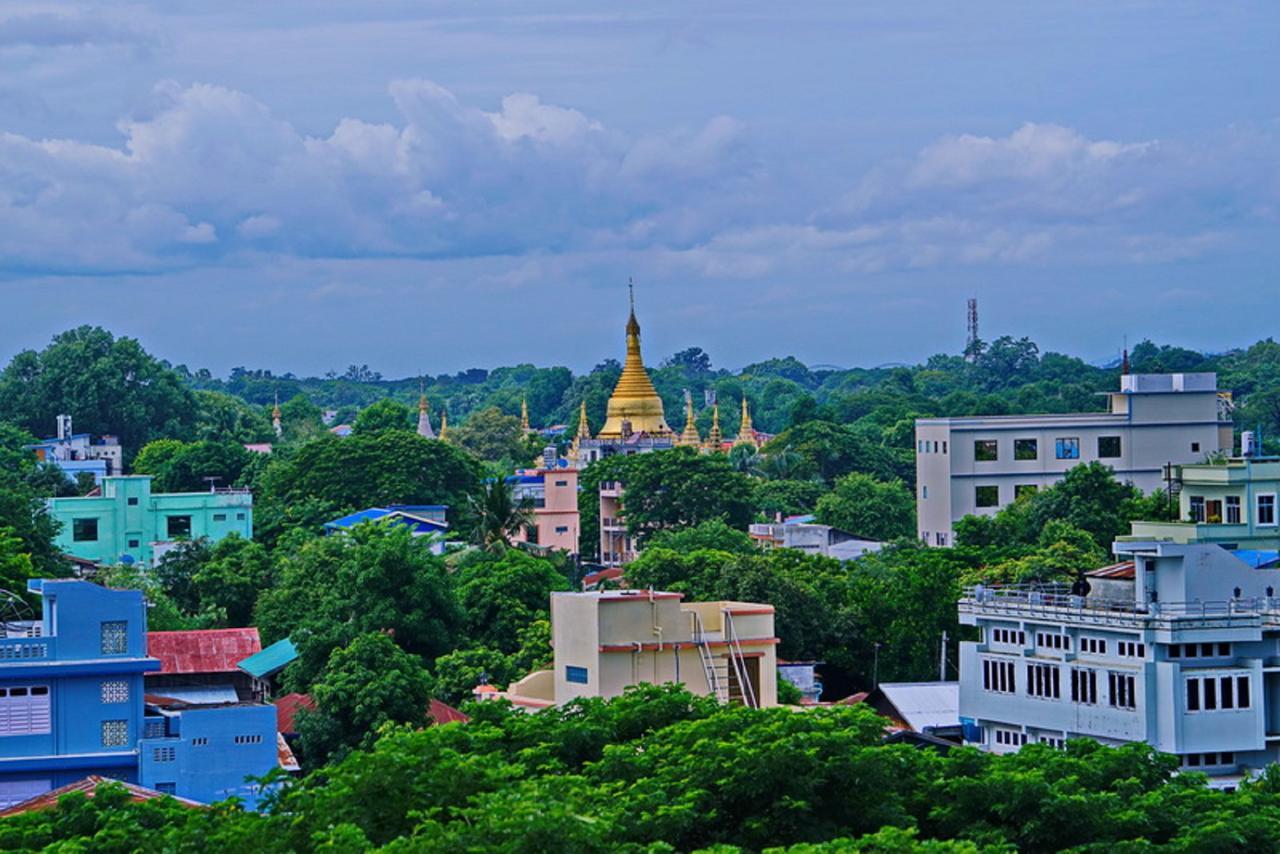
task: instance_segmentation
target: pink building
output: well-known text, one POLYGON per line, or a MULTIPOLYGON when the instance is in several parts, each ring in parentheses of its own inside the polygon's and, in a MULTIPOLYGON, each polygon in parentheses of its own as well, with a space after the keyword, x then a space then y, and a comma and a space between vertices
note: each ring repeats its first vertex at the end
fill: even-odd
POLYGON ((576 554, 579 550, 578 471, 566 465, 521 470, 507 480, 512 484, 515 497, 532 499, 535 519, 534 525, 516 535, 516 541, 532 543, 542 547, 576 554))

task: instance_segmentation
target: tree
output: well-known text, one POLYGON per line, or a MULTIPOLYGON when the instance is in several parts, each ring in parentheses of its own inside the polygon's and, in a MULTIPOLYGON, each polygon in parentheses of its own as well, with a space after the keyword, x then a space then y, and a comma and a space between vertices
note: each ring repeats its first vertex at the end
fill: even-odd
POLYGON ((23 540, 17 537, 11 528, 0 527, 0 588, 24 597, 27 591, 27 581, 36 577, 30 554, 25 553, 23 540))
POLYGON ((332 650, 350 643, 360 633, 387 632, 400 647, 428 662, 455 647, 465 619, 442 559, 432 554, 427 543, 399 525, 364 523, 339 536, 315 537, 296 532, 276 546, 276 585, 260 594, 255 611, 255 622, 268 642, 290 637, 298 648, 299 660, 286 671, 286 679, 294 690, 305 690, 324 667, 332 650))
POLYGON ((711 358, 701 347, 690 347, 675 353, 662 363, 662 367, 682 367, 690 377, 697 376, 710 373, 712 368, 711 358))
POLYGON ((569 582, 549 562, 517 550, 506 550, 499 555, 474 557, 463 562, 456 571, 455 578, 458 599, 465 614, 466 636, 471 643, 487 646, 505 653, 514 653, 520 649, 520 634, 529 624, 549 618, 551 592, 570 590, 569 582))
POLYGON ((135 463, 135 472, 154 474, 152 489, 157 492, 192 492, 207 491, 213 486, 230 486, 238 481, 243 471, 255 457, 239 443, 207 441, 172 445, 173 440, 159 440, 144 447, 147 456, 139 455, 148 470, 142 472, 135 463))
POLYGON ((255 536, 270 543, 291 524, 322 522, 348 511, 391 504, 449 504, 451 521, 461 522, 459 510, 468 504, 468 496, 479 488, 479 465, 470 456, 447 443, 423 438, 407 431, 388 431, 369 435, 353 435, 344 439, 329 434, 300 446, 288 455, 273 455, 258 481, 255 536))
POLYGON ((135 451, 151 439, 160 437, 191 438, 196 422, 196 401, 192 392, 169 366, 151 357, 134 338, 117 338, 99 327, 84 326, 57 335, 49 346, 38 352, 27 350, 18 354, 0 375, 0 418, 45 435, 59 414, 71 414, 77 431, 117 436, 128 451, 135 451))
POLYGON ((649 546, 684 553, 705 549, 742 554, 754 554, 758 549, 746 532, 732 528, 720 519, 713 519, 694 526, 659 531, 649 540, 649 546))
POLYGON ((731 527, 745 529, 753 517, 751 481, 747 476, 733 470, 725 458, 718 454, 700 454, 690 448, 677 448, 626 457, 622 467, 624 487, 623 507, 629 533, 642 545, 657 531, 676 527, 695 526, 718 518, 731 527))
POLYGON ((755 482, 754 487, 754 501, 756 510, 766 518, 771 520, 778 516, 787 516, 800 515, 814 512, 818 501, 828 490, 825 484, 819 481, 771 480, 755 482))
POLYGON ((387 430, 402 430, 413 431, 416 423, 410 409, 400 402, 390 398, 385 398, 360 411, 353 426, 354 432, 361 434, 372 434, 387 430))
POLYGON ((358 635, 346 646, 333 650, 323 672, 309 692, 317 705, 314 711, 302 710, 298 726, 303 753, 309 763, 319 764, 363 744, 370 745, 381 727, 388 723, 422 724, 431 691, 428 675, 419 658, 404 651, 385 633, 372 632, 358 635))
POLYGON ((816 513, 819 522, 868 539, 884 541, 913 536, 915 532, 915 504, 913 495, 901 481, 882 482, 866 474, 853 472, 838 479, 833 491, 818 499, 816 513))
POLYGON ((275 438, 269 420, 261 409, 250 405, 240 398, 220 392, 208 390, 196 390, 195 395, 197 410, 194 438, 199 441, 250 443, 272 442, 275 438))
POLYGON ((461 426, 451 429, 453 441, 482 460, 494 461, 509 460, 524 463, 528 455, 519 418, 503 414, 497 407, 490 407, 471 414, 461 426))
POLYGON ((817 477, 829 483, 850 472, 858 471, 886 480, 898 477, 900 466, 891 453, 866 431, 847 425, 839 425, 824 421, 809 421, 787 429, 764 448, 766 455, 789 451, 797 455, 800 461, 793 468, 793 477, 817 477))
POLYGON ((473 536, 476 542, 489 552, 502 551, 511 545, 511 537, 534 522, 533 502, 527 497, 516 499, 511 484, 502 477, 495 477, 484 484, 478 494, 472 496, 470 505, 475 524, 473 536))

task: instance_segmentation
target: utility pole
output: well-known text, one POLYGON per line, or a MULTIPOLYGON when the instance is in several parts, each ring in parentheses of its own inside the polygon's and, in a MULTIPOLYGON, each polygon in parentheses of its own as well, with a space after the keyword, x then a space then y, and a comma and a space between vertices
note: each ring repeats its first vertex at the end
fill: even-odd
POLYGON ((942 632, 939 669, 939 681, 946 681, 947 646, 948 634, 945 630, 942 632))
POLYGON ((965 351, 965 358, 969 361, 976 361, 978 354, 977 350, 978 344, 978 323, 977 298, 969 298, 967 302, 967 339, 965 351))

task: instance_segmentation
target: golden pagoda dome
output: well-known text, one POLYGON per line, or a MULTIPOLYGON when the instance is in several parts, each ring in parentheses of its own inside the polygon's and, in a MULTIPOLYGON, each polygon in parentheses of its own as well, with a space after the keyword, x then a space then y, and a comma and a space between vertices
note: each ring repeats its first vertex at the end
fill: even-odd
POLYGON ((749 410, 747 398, 744 393, 741 404, 741 419, 738 434, 735 440, 735 446, 748 445, 757 448, 758 444, 749 410))
POLYGON ((723 438, 719 420, 719 414, 718 403, 713 405, 712 422, 708 435, 705 449, 713 452, 722 451, 723 438))
POLYGON ((682 432, 677 440, 678 445, 697 448, 703 443, 697 428, 691 393, 686 388, 685 393, 685 425, 682 432))
POLYGON ((652 437, 673 438, 674 433, 665 421, 662 401, 653 385, 642 360, 640 344, 640 328, 634 312, 634 300, 626 327, 626 357, 621 375, 607 405, 606 421, 596 436, 602 439, 624 439, 624 421, 629 427, 630 433, 645 433, 652 437))

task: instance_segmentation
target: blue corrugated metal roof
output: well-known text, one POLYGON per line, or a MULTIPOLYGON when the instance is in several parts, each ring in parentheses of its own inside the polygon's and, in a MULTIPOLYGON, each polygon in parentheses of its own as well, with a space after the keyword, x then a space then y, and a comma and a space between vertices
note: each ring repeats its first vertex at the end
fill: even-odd
POLYGON ((264 678, 276 673, 298 657, 298 653, 292 642, 288 637, 269 646, 257 653, 237 663, 238 668, 256 678, 264 678))
POLYGON ((343 528, 352 527, 362 522, 379 520, 393 511, 383 508, 368 508, 325 523, 324 528, 343 528))
POLYGON ((409 526, 416 531, 428 532, 448 529, 448 522, 432 518, 428 514, 440 513, 442 508, 433 509, 429 507, 417 508, 401 507, 397 506, 393 509, 383 508, 368 508, 325 523, 323 527, 331 531, 350 528, 365 522, 376 522, 384 520, 389 524, 400 524, 409 526))
POLYGON ((1238 549, 1231 553, 1254 568, 1272 568, 1274 564, 1280 562, 1280 551, 1272 550, 1238 549))

